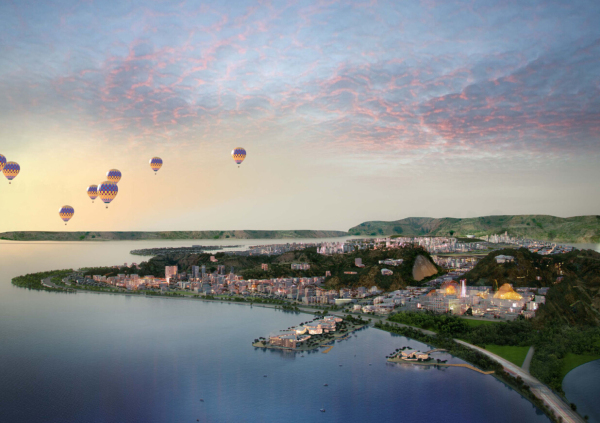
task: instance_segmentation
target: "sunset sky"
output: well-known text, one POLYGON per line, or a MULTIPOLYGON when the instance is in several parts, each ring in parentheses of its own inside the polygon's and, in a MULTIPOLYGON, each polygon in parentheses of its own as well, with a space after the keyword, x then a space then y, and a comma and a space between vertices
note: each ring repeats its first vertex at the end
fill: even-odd
POLYGON ((569 216, 600 213, 600 1, 375 1, 205 2, 183 1, 5 1, 0 2, 0 153, 21 165, 21 173, 10 186, 4 177, 0 182, 0 230, 66 230, 57 212, 65 204, 76 208, 67 230, 330 229, 345 229, 367 220, 393 220, 411 216, 468 217, 491 214, 546 214, 569 216), (85 193, 88 184, 100 184, 111 167, 123 172, 118 195, 107 211, 98 198, 93 205, 85 193), (238 145, 248 150, 246 161, 238 169, 229 153, 238 145), (147 163, 152 156, 163 157, 164 167, 155 176, 147 163))

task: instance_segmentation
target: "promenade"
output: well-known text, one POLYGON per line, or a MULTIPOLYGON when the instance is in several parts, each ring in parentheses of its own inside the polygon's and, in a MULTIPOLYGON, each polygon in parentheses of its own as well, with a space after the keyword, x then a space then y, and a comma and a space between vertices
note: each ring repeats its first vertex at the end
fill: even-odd
POLYGON ((530 386, 532 392, 539 398, 543 400, 550 409, 552 409, 557 417, 561 417, 563 422, 568 423, 585 423, 584 419, 571 409, 569 405, 549 388, 520 367, 501 357, 484 349, 457 339, 454 339, 457 343, 478 351, 495 360, 501 364, 507 372, 515 376, 520 376, 526 384, 530 386))

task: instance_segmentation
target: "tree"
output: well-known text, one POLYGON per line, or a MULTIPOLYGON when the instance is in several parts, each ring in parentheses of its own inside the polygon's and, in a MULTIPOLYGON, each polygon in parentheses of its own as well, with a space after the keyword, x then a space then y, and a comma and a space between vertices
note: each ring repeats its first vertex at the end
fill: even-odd
POLYGON ((452 235, 456 232, 454 230, 450 230, 449 232, 450 236, 454 236, 452 235))

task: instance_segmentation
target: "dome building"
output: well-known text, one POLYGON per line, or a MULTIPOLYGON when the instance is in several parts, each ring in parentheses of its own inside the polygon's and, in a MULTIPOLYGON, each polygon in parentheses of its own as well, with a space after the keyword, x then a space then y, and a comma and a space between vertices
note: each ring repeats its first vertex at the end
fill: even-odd
POLYGON ((516 292, 514 290, 511 284, 507 283, 504 283, 494 295, 493 299, 500 299, 513 300, 518 301, 522 299, 522 296, 516 292))

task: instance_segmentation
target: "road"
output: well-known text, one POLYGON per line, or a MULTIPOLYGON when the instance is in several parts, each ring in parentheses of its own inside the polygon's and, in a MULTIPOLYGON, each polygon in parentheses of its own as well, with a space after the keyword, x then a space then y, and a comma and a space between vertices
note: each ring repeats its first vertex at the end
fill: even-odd
POLYGON ((534 346, 531 346, 527 354, 523 364, 522 366, 523 370, 529 373, 529 370, 532 358, 534 354, 534 346))
POLYGON ((52 288, 62 289, 62 287, 57 286, 57 285, 52 282, 51 283, 52 277, 49 277, 41 280, 42 285, 52 288))
POLYGON ((557 417, 562 417, 562 421, 566 423, 585 423, 584 419, 571 409, 569 405, 560 397, 554 393, 551 389, 536 379, 523 369, 503 358, 484 349, 457 339, 455 339, 456 342, 480 352, 495 360, 501 364, 507 372, 516 376, 520 376, 526 384, 530 386, 531 390, 536 396, 544 401, 548 407, 552 409, 557 417))

